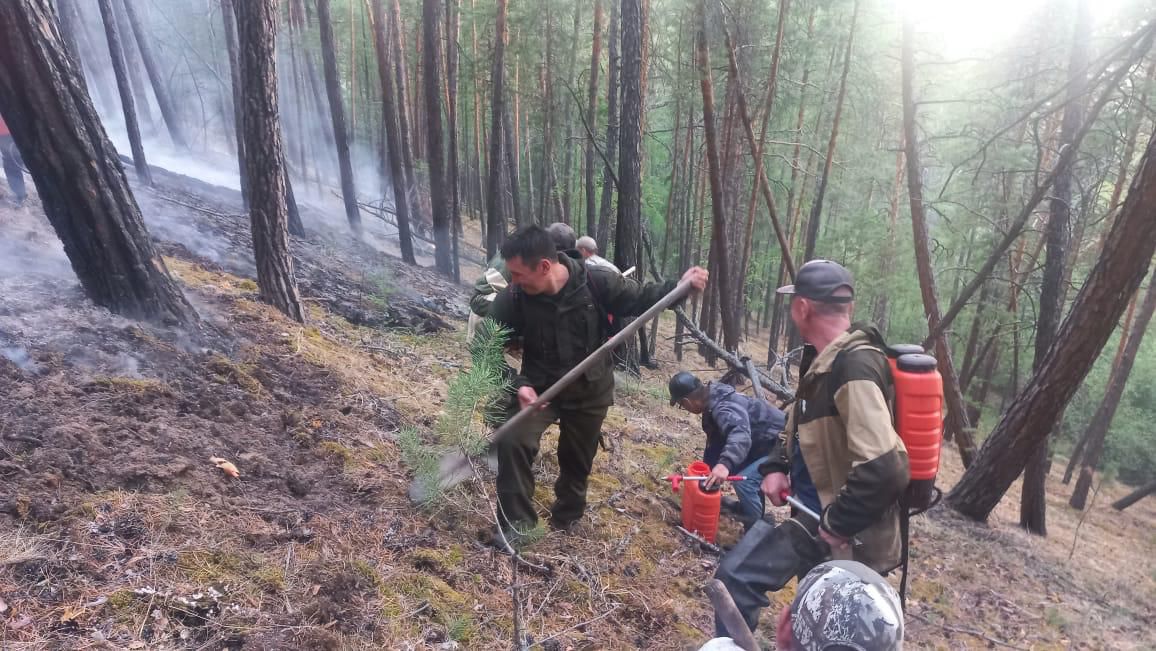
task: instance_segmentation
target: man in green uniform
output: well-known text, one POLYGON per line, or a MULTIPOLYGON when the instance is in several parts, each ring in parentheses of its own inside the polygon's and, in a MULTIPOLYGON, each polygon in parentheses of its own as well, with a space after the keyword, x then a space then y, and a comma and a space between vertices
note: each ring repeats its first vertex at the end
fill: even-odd
MULTIPOLYGON (((510 287, 498 294, 489 315, 521 341, 523 354, 522 370, 514 382, 520 407, 526 409, 546 389, 607 341, 607 314, 624 317, 640 315, 677 286, 675 281, 642 285, 627 281, 613 271, 589 266, 557 250, 547 230, 532 225, 513 234, 500 250, 510 275, 510 287)), ((498 461, 497 487, 500 524, 510 537, 535 526, 538 517, 532 500, 535 486, 532 465, 537 455, 542 432, 555 420, 561 421, 558 449, 559 476, 555 484, 555 501, 551 508, 550 525, 565 531, 584 515, 588 478, 597 449, 602 423, 614 398, 613 363, 609 356, 566 388, 552 403, 546 405, 497 445, 498 461)), ((683 275, 697 292, 706 287, 707 270, 694 266, 683 275)))

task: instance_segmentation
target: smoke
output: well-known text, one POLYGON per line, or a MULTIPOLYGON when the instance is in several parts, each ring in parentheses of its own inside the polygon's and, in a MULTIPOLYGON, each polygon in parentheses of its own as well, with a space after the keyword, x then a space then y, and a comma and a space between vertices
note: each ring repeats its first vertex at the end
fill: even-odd
POLYGON ((0 356, 4 357, 26 373, 35 374, 39 372, 40 367, 29 355, 25 348, 13 346, 7 347, 0 347, 0 356))

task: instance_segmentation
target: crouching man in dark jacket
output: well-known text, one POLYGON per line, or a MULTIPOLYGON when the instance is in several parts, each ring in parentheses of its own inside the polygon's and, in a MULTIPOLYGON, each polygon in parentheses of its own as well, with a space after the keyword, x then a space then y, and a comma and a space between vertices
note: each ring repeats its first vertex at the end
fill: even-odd
POLYGON ((707 436, 703 461, 712 468, 710 477, 703 485, 708 489, 722 484, 728 476, 741 475, 747 479, 732 484, 739 499, 742 521, 748 529, 763 516, 765 508, 764 496, 760 489, 763 477, 757 468, 769 460, 768 456, 777 442, 786 423, 786 413, 761 400, 748 397, 736 391, 732 386, 719 382, 704 384, 692 374, 684 371, 674 375, 669 383, 671 405, 677 404, 688 412, 702 416, 702 427, 707 436))

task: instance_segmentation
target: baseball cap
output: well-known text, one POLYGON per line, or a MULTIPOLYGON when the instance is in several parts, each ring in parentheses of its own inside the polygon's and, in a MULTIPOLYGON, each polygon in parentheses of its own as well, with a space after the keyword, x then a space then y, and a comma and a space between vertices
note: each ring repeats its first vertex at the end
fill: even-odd
POLYGON ((799 268, 795 276, 795 283, 781 287, 776 292, 782 294, 793 294, 816 301, 828 303, 851 303, 854 298, 854 284, 852 275, 845 267, 833 261, 819 259, 809 261, 799 268), (850 290, 850 294, 845 296, 836 295, 836 292, 845 287, 850 290))
POLYGON ((697 377, 690 373, 685 371, 680 371, 671 377, 668 386, 670 394, 670 405, 674 405, 681 400, 685 398, 702 386, 702 382, 697 377))
POLYGON ((824 651, 832 649, 851 649, 857 651, 892 651, 901 649, 904 631, 902 606, 898 594, 881 575, 859 562, 835 560, 820 564, 801 580, 791 607, 791 633, 795 648, 804 651, 824 651))

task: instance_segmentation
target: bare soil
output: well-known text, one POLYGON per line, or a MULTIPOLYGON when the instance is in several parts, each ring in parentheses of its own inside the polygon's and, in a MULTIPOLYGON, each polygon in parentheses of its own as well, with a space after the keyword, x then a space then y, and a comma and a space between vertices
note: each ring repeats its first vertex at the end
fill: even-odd
MULTIPOLYGON (((151 231, 204 323, 182 331, 127 321, 85 300, 34 199, 25 209, 0 208, 0 628, 2 649, 509 649, 515 621, 511 585, 518 584, 518 617, 538 649, 694 649, 709 637, 712 616, 702 588, 718 558, 677 533, 678 507, 662 476, 690 462, 701 449, 702 437, 689 417, 665 404, 664 380, 680 366, 712 375, 695 352, 678 365, 671 348, 673 320, 662 320, 657 370, 623 382, 605 428, 611 450, 596 458, 587 519, 570 535, 550 531, 525 554, 547 571, 519 570, 479 541, 489 529, 491 482, 468 482, 431 508, 414 508, 405 497, 410 471, 400 462, 399 428, 429 428, 441 411, 447 384, 468 360, 461 340, 467 291, 426 269, 408 267, 389 255, 383 230, 358 243, 323 209, 305 212, 310 236, 291 245, 310 322, 296 325, 257 301, 247 229, 237 194, 176 176, 162 176, 158 191, 136 191, 151 231), (217 456, 236 464, 241 476, 233 479, 208 460, 217 456)), ((1015 489, 986 524, 971 523, 941 507, 915 520, 907 639, 911 648, 1156 648, 1156 500, 1144 500, 1121 514, 1104 507, 1128 488, 1105 483, 1086 516, 1066 507, 1067 491, 1052 481, 1048 538, 1032 537, 1017 528, 1015 489)), ((539 464, 537 501, 544 511, 551 499, 555 437, 546 435, 539 464)), ((940 484, 949 486, 962 471, 949 450, 940 484)), ((724 519, 721 543, 737 541, 739 525, 724 519)), ((749 355, 765 358, 765 344, 752 343, 749 355)), ((773 599, 781 605, 793 596, 790 587, 773 599)))

